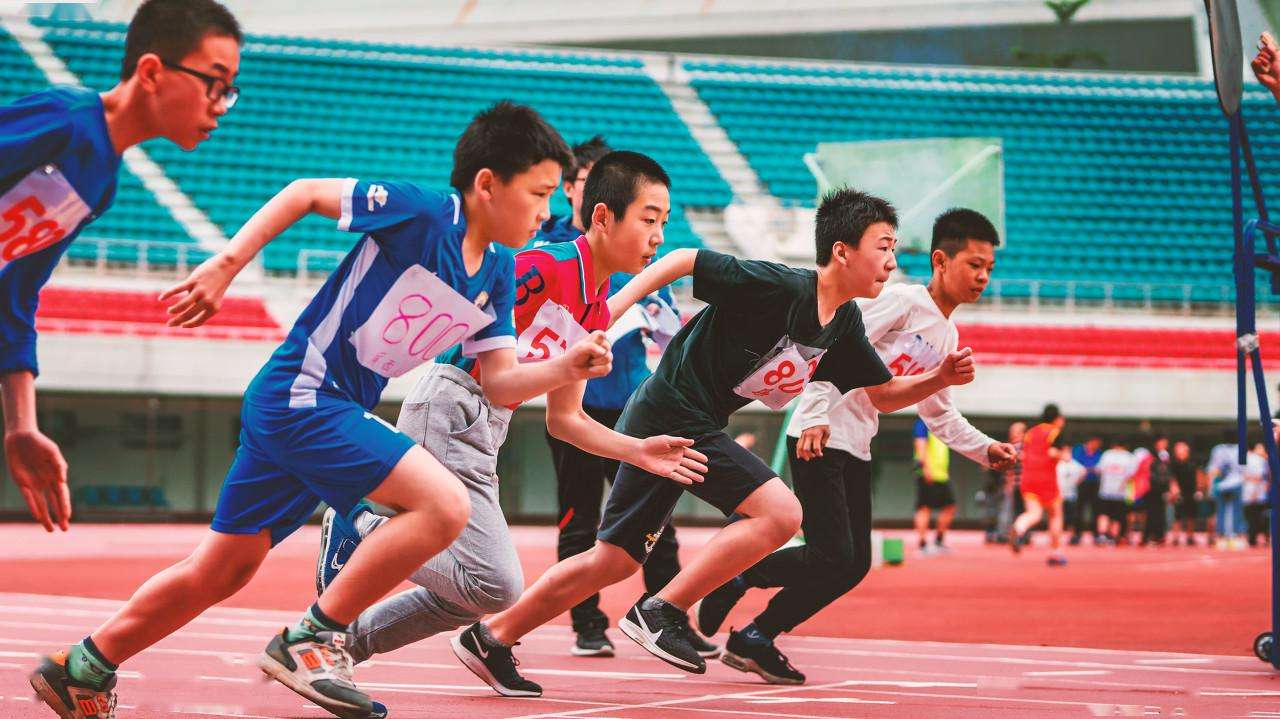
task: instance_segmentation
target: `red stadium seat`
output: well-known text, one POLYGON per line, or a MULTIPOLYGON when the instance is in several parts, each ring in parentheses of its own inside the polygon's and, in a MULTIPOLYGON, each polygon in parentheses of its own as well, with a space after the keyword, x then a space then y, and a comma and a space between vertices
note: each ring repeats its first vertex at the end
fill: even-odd
MULTIPOLYGON (((964 324, 959 327, 961 345, 971 346, 983 364, 1011 365, 1209 369, 1233 369, 1235 365, 1235 336, 1231 329, 1192 329, 1124 327, 1091 327, 1011 324, 964 324)), ((1268 366, 1280 366, 1280 354, 1266 350, 1280 347, 1280 332, 1265 332, 1260 334, 1264 352, 1264 363, 1268 366)))
POLYGON ((248 297, 225 297, 220 311, 203 326, 195 329, 170 328, 165 324, 168 318, 165 304, 157 300, 155 293, 147 292, 46 286, 41 292, 36 321, 38 331, 95 334, 190 337, 253 340, 280 340, 285 333, 261 299, 248 297))

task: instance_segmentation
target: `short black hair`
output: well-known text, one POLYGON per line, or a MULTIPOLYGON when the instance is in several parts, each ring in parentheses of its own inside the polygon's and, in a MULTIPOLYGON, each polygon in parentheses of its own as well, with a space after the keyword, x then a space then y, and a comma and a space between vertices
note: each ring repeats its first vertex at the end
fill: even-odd
POLYGON ((176 63, 195 50, 207 35, 228 36, 243 45, 243 35, 238 22, 229 10, 214 0, 146 0, 137 10, 128 26, 121 75, 121 80, 128 80, 135 73, 138 61, 145 54, 154 53, 164 60, 176 63))
POLYGON ((869 226, 883 221, 897 228, 898 222, 896 210, 887 200, 845 187, 833 190, 824 196, 817 211, 815 239, 817 265, 826 266, 831 258, 833 246, 837 241, 856 246, 869 226))
POLYGON ((576 181, 577 171, 588 168, 612 151, 606 139, 598 134, 585 141, 572 146, 573 166, 565 174, 576 181))
POLYGON ((567 145, 559 133, 535 110, 530 107, 503 100, 477 114, 458 139, 453 155, 454 163, 449 183, 463 194, 470 188, 479 170, 488 168, 504 182, 546 160, 553 160, 565 170, 572 166, 573 158, 567 145))
POLYGON ((585 182, 579 220, 585 229, 591 226, 594 206, 603 203, 619 220, 625 215, 627 208, 635 201, 643 182, 658 183, 670 188, 671 182, 668 175, 658 162, 641 153, 629 151, 613 151, 596 160, 585 182))
POLYGON ((1061 412, 1057 404, 1046 404, 1042 411, 1041 418, 1041 422, 1046 423, 1050 423, 1055 421, 1061 416, 1061 412))
POLYGON ((952 258, 965 247, 969 240, 987 242, 998 248, 1000 239, 997 231, 989 219, 979 212, 965 208, 953 208, 944 212, 936 218, 933 227, 930 253, 940 249, 947 257, 952 258))

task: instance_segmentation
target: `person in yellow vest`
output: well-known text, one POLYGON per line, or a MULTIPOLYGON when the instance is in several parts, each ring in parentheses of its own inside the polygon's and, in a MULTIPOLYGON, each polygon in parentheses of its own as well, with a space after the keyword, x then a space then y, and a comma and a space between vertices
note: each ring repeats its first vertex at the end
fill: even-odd
POLYGON ((954 492, 949 481, 949 447, 930 432, 924 421, 918 417, 913 428, 915 465, 917 473, 917 497, 914 523, 919 539, 919 551, 924 554, 934 554, 948 551, 944 539, 955 513, 956 503, 954 492), (938 511, 937 526, 934 545, 929 545, 927 537, 932 511, 938 511))

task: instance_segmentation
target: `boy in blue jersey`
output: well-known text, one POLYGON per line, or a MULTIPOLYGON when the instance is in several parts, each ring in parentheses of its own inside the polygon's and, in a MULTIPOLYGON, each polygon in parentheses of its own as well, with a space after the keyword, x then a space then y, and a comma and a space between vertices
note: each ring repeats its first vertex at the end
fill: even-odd
POLYGON ((586 337, 551 362, 517 367, 511 314, 514 298, 512 247, 525 244, 548 214, 548 200, 570 158, 562 139, 534 110, 501 102, 477 116, 461 136, 454 153, 453 191, 438 192, 399 182, 320 179, 294 181, 253 216, 220 254, 197 267, 189 278, 164 294, 181 298, 170 309, 172 326, 195 327, 213 315, 233 277, 270 241, 309 213, 337 219, 339 228, 363 235, 304 311, 288 335, 244 393, 240 447, 222 489, 209 534, 191 556, 150 579, 113 618, 72 649, 66 663, 47 660, 31 677, 47 703, 54 689, 82 703, 113 704, 116 667, 236 592, 252 577, 271 548, 308 520, 321 501, 346 513, 365 497, 400 512, 352 555, 344 571, 295 626, 282 630, 257 660, 263 672, 337 716, 364 719, 381 711, 353 682, 347 625, 418 567, 453 541, 469 520, 469 499, 458 478, 415 442, 371 413, 390 377, 402 375, 460 342, 464 353, 476 356, 485 373, 485 394, 494 403, 522 402, 569 381, 607 374, 611 361, 603 335, 586 337))
MULTIPOLYGON (((556 475, 558 507, 558 561, 591 549, 594 544, 605 484, 612 482, 620 463, 584 452, 572 444, 555 438, 548 432, 546 436, 556 475)), ((588 415, 605 426, 614 427, 628 398, 650 373, 647 361, 647 349, 640 328, 612 338, 613 369, 609 376, 588 381, 582 407, 588 415)), ((562 189, 572 208, 568 215, 548 219, 535 239, 533 247, 559 242, 572 242, 585 233, 580 215, 585 181, 595 162, 611 151, 605 139, 598 135, 573 147, 574 166, 565 176, 562 189)), ((594 594, 570 610, 575 639, 571 652, 575 656, 614 656, 614 647, 606 633, 610 621, 599 607, 599 594, 594 594)), ((656 593, 679 572, 678 544, 673 526, 661 535, 642 570, 647 593, 656 593)), ((658 311, 660 302, 675 315, 675 304, 666 286, 644 302, 648 311, 658 311)), ((616 272, 610 279, 610 295, 621 289, 634 275, 616 272)), ((718 649, 694 633, 693 638, 703 656, 717 656, 718 649)))
POLYGON ((0 108, 0 305, 0 392, 3 396, 4 452, 9 472, 33 515, 50 533, 55 523, 66 532, 71 512, 67 479, 67 465, 57 445, 37 428, 34 381, 38 372, 35 320, 39 291, 74 238, 112 205, 123 151, 146 140, 162 136, 189 151, 207 138, 239 95, 232 83, 238 71, 241 34, 234 16, 213 0, 150 0, 142 4, 129 26, 120 83, 102 95, 81 87, 52 87, 0 108))
MULTIPOLYGON (((359 661, 474 622, 515 603, 524 585, 519 559, 500 506, 496 461, 514 409, 488 401, 482 388, 490 369, 453 351, 418 381, 402 407, 398 425, 459 477, 467 489, 473 512, 457 541, 410 576, 416 586, 368 608, 352 625, 351 657, 359 661)), ((582 223, 591 229, 571 243, 552 243, 517 254, 515 262, 516 293, 514 317, 518 361, 535 365, 553 362, 573 340, 610 327, 607 298, 613 273, 640 271, 663 242, 662 225, 669 211, 669 178, 655 161, 636 152, 614 152, 598 160, 585 184, 582 223)), ((592 419, 582 408, 584 380, 548 392, 546 418, 548 433, 597 456, 626 460, 679 484, 697 481, 705 469, 703 455, 685 449, 691 442, 661 435, 638 438, 622 435, 592 419), (678 465, 665 458, 677 456, 678 465)), ((317 581, 320 591, 348 570, 350 551, 378 533, 387 520, 360 507, 348 517, 332 509, 326 513, 317 581)), ((538 685, 487 672, 480 664, 472 668, 502 693, 519 696, 538 695, 538 685)), ((498 659, 511 649, 496 646, 484 650, 486 658, 498 659)))

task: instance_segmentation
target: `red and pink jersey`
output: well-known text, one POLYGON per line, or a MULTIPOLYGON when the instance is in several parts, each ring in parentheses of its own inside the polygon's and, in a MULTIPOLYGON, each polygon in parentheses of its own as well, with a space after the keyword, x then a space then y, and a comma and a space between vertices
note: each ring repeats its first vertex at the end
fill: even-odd
POLYGON ((606 300, 609 292, 608 277, 597 288, 590 247, 585 237, 579 237, 576 241, 551 244, 521 252, 516 255, 516 293, 514 313, 518 360, 522 362, 546 360, 561 355, 574 343, 596 330, 607 330, 610 316, 606 300))

